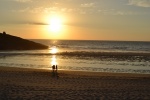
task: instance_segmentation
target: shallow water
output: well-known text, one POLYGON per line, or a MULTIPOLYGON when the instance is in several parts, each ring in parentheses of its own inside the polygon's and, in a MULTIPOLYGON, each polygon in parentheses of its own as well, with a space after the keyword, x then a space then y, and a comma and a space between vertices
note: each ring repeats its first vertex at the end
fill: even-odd
POLYGON ((150 73, 150 42, 134 42, 104 41, 76 41, 70 40, 72 41, 62 40, 58 41, 50 40, 33 40, 35 41, 49 46, 50 48, 46 50, 37 50, 17 51, 0 51, 0 66, 19 67, 32 68, 51 69, 51 66, 57 64, 59 69, 70 70, 92 71, 101 72, 106 72, 137 73, 150 73))

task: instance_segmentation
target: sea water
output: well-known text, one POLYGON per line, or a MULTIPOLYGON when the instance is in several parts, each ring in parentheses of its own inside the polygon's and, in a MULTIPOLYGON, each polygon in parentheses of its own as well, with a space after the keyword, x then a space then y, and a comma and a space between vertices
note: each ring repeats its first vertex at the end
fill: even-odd
POLYGON ((125 41, 107 41, 85 40, 35 40, 35 39, 31 41, 33 41, 49 46, 49 49, 41 50, 26 50, 16 51, 18 50, 10 51, 0 51, 0 66, 27 68, 35 68, 51 70, 51 66, 54 65, 58 65, 58 69, 61 70, 70 70, 87 71, 102 72, 133 73, 137 73, 150 74, 150 42, 125 41))

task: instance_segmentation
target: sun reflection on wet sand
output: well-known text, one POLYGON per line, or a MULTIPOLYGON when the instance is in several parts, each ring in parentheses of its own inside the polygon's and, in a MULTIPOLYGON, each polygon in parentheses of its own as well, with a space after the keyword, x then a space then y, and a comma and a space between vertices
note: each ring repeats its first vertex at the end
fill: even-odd
POLYGON ((58 65, 57 60, 55 55, 52 55, 51 61, 51 65, 57 65, 57 63, 58 65))

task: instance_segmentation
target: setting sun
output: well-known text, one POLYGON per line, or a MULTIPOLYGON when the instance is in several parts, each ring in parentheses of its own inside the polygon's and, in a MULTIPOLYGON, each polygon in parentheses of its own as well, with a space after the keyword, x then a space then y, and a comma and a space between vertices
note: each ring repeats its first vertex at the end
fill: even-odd
POLYGON ((62 22, 60 18, 58 17, 52 17, 50 20, 50 24, 49 22, 50 26, 49 24, 50 31, 55 32, 59 32, 60 31, 62 26, 62 22))

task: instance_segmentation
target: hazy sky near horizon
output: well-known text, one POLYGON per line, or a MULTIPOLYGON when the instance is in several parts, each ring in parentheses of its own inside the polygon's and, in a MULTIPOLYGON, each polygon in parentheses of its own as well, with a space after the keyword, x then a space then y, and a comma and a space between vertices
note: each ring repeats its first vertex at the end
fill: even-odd
MULTIPOLYGON (((73 39, 77 40, 81 39, 88 40, 119 40, 142 41, 150 41, 150 0, 0 0, 0 32, 6 31, 6 33, 13 35, 19 36, 23 38, 32 39, 73 39), (56 32, 51 31, 50 25, 50 19, 57 17, 61 23, 61 28, 56 32)), ((56 22, 58 21, 53 21, 56 22)))

